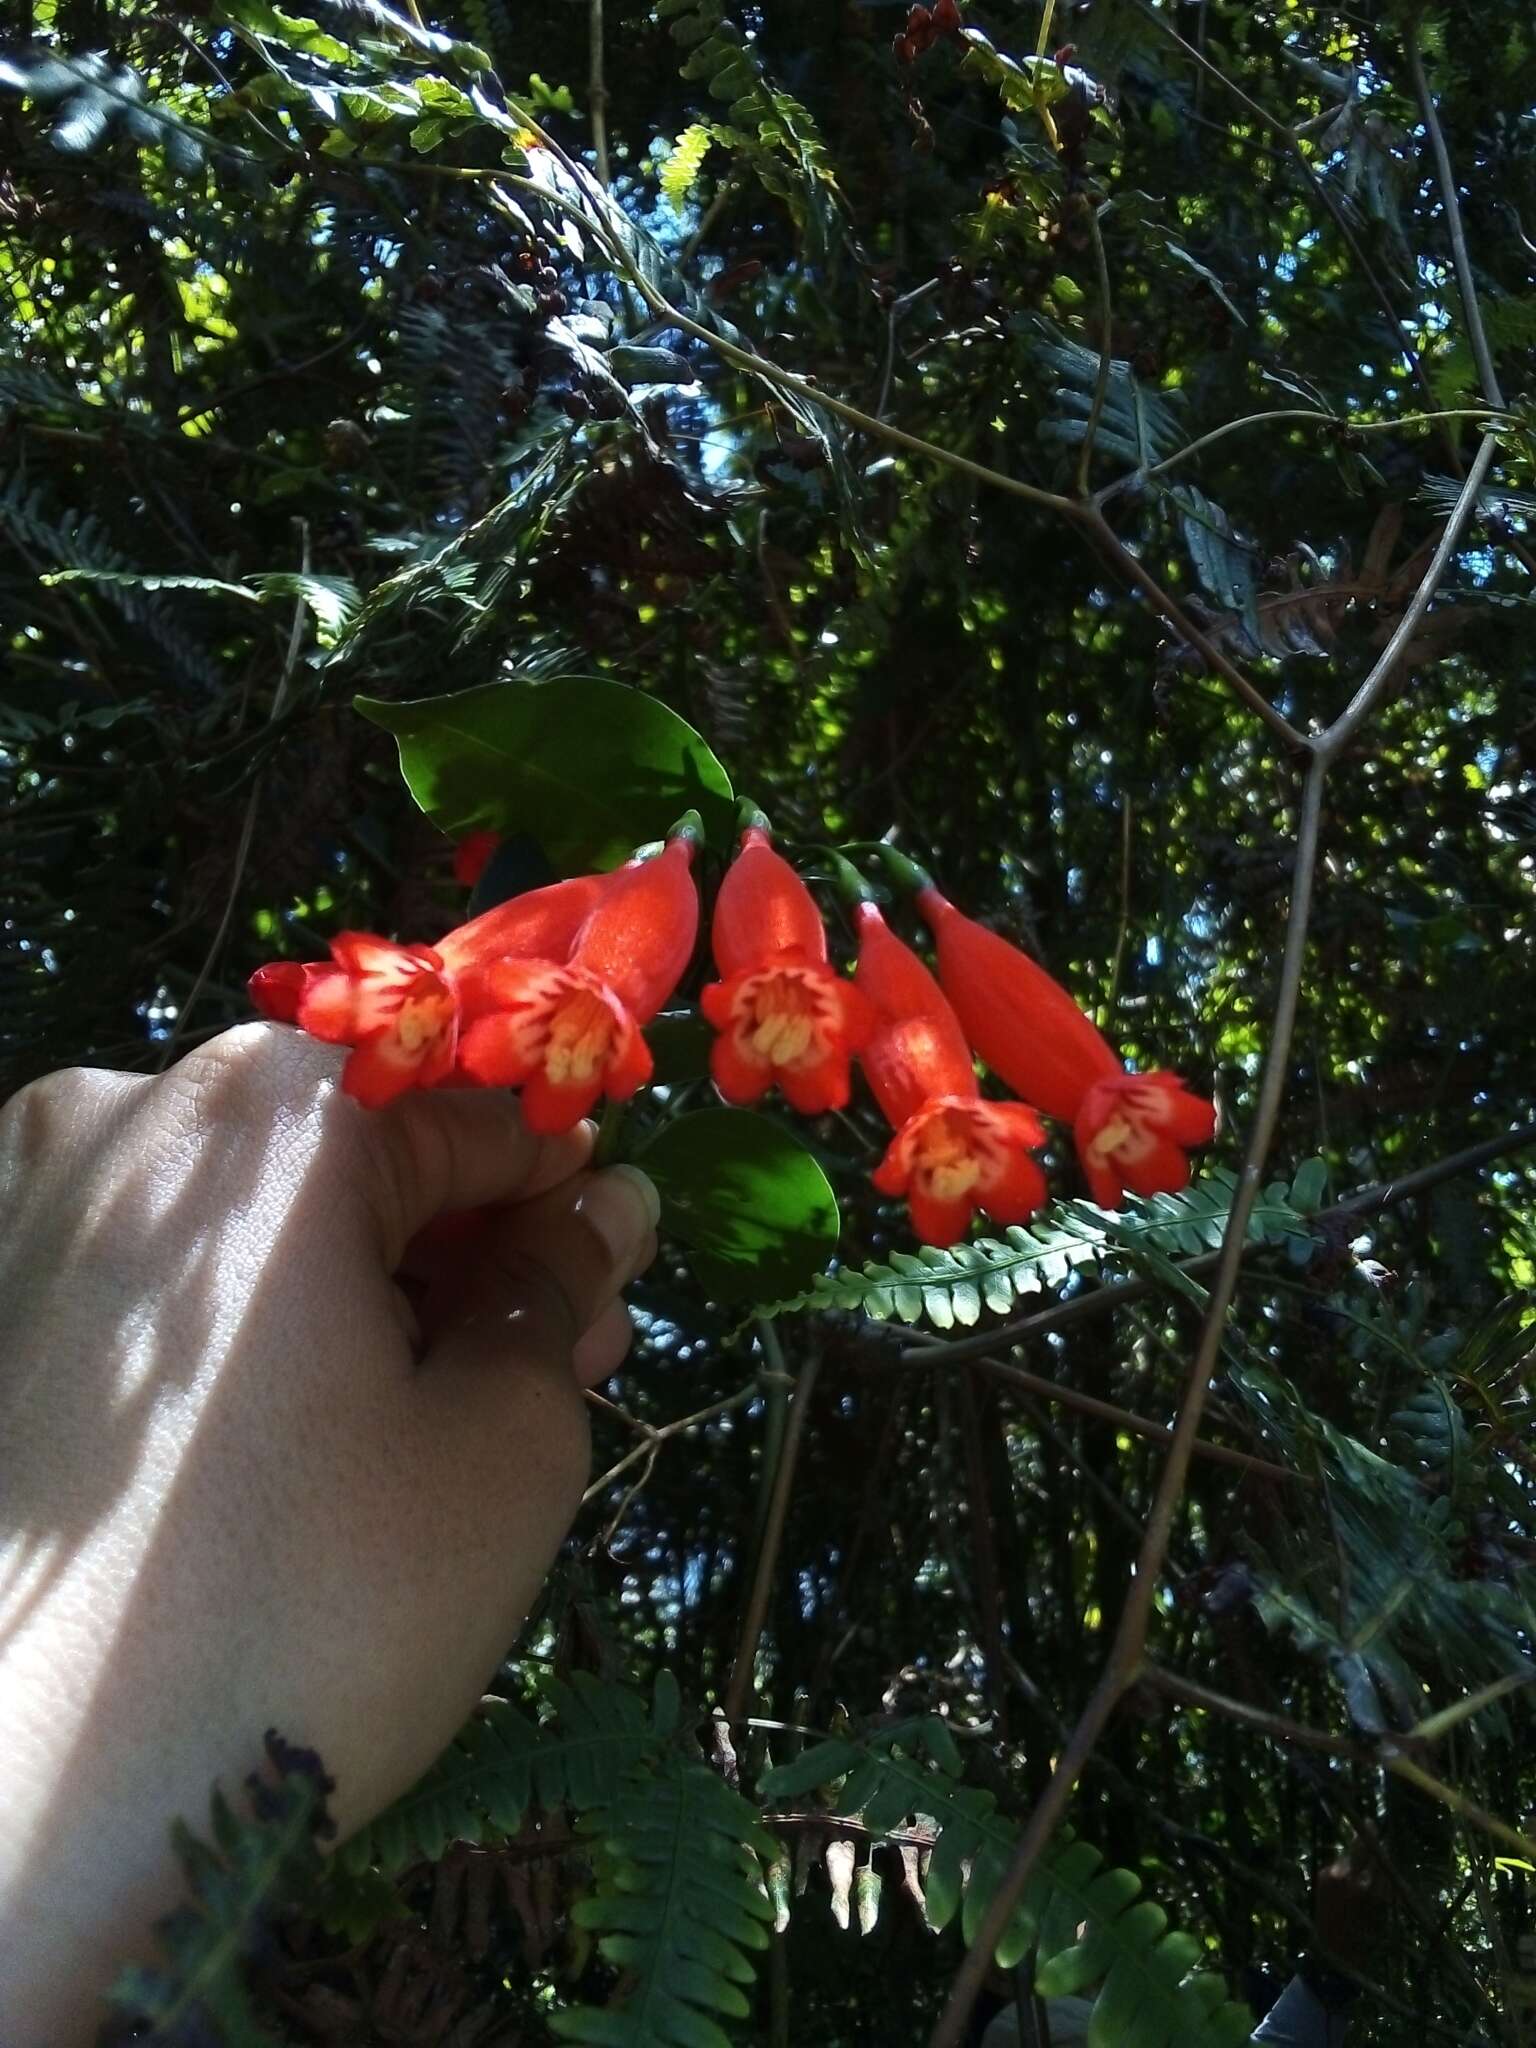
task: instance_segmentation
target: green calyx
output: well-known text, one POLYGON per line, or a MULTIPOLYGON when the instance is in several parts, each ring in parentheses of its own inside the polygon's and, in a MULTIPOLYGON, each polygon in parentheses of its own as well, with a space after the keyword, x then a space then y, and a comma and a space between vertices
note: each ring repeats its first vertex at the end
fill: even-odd
POLYGON ((879 859, 894 884, 905 892, 915 895, 937 886, 927 870, 894 847, 883 842, 876 849, 879 859))
POLYGON ((704 846, 706 842, 706 835, 702 817, 696 809, 690 809, 670 827, 665 836, 665 842, 669 845, 680 839, 685 840, 696 848, 704 846))
POLYGON ((879 893, 871 882, 843 856, 835 852, 829 852, 826 856, 829 880, 836 890, 841 901, 850 909, 861 903, 879 903, 879 893))

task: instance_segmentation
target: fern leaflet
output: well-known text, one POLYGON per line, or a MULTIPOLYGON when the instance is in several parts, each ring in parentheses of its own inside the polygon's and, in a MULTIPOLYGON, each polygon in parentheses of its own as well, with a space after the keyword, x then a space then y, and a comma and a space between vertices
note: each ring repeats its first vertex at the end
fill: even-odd
MULTIPOLYGON (((1169 1929, 1162 1909, 1140 1897, 1141 1882, 1128 1870, 1112 1868, 1088 1842, 1062 1838, 1041 1859, 996 1954, 999 1966, 1010 1969, 1035 1948, 1035 1988, 1043 1998, 1085 1993, 1099 1982, 1088 2038, 1126 2048, 1235 2048, 1250 2038, 1253 2021, 1248 2009, 1226 1999, 1221 1978, 1194 1970, 1204 1951, 1196 1939, 1169 1929)), ((922 1814, 939 1828, 923 1884, 926 1915, 937 1930, 959 1917, 964 1939, 972 1943, 1008 1867, 1019 1831, 997 1811, 991 1793, 959 1784, 959 1761, 952 1736, 943 1722, 919 1721, 888 1728, 864 1744, 835 1739, 768 1773, 761 1790, 768 1801, 783 1801, 843 1780, 836 1793, 836 1810, 883 1834, 922 1814)))
POLYGON ((660 171, 660 187, 676 212, 681 213, 696 182, 713 138, 707 124, 693 123, 678 136, 660 171))
MULTIPOLYGON (((856 1311, 876 1320, 925 1321, 942 1330, 978 1324, 983 1310, 1009 1314, 1017 1297, 1059 1289, 1075 1271, 1153 1253, 1163 1256, 1199 1255, 1221 1244, 1236 1187, 1236 1176, 1220 1168, 1209 1171, 1184 1192, 1138 1200, 1124 1213, 1111 1213, 1079 1200, 1060 1201, 1029 1225, 1009 1227, 1002 1238, 982 1238, 944 1250, 926 1246, 917 1252, 893 1252, 888 1260, 820 1275, 805 1293, 755 1311, 769 1317, 811 1309, 856 1311)), ((1316 1206, 1314 1178, 1305 1167, 1291 1188, 1276 1182, 1259 1198, 1248 1225, 1250 1240, 1266 1244, 1307 1239, 1306 1211, 1316 1206)))
POLYGON ((375 1866, 389 1875, 417 1861, 437 1859, 452 1840, 483 1842, 516 1833, 529 1806, 594 1808, 613 1800, 627 1775, 654 1753, 676 1719, 676 1689, 668 1677, 659 1678, 651 1714, 637 1694, 578 1672, 568 1684, 552 1681, 545 1690, 556 1711, 552 1722, 538 1726, 505 1700, 490 1697, 418 1784, 343 1847, 334 1860, 352 1870, 375 1866))
POLYGON ((742 1990, 755 1974, 742 1949, 766 1949, 772 1911, 761 1881, 757 1856, 771 1857, 778 1846, 760 1825, 755 1809, 701 1761, 673 1754, 656 1773, 637 1776, 608 1811, 586 1817, 581 1824, 599 1843, 598 1891, 575 1908, 576 1923, 599 1932, 602 1955, 632 1975, 634 1985, 619 2005, 551 2016, 552 2030, 564 2039, 611 2048, 729 2048, 728 2038, 709 2014, 746 2018, 750 2008, 742 1990))

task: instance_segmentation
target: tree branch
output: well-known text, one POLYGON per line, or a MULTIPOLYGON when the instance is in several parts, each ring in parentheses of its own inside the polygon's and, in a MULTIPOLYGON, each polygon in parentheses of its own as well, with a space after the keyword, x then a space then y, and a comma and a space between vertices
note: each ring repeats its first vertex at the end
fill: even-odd
POLYGON ((1411 77, 1434 159, 1468 334, 1483 393, 1490 405, 1503 409, 1504 403, 1482 316, 1463 225, 1455 178, 1444 134, 1424 70, 1416 22, 1411 20, 1406 32, 1406 47, 1411 77))

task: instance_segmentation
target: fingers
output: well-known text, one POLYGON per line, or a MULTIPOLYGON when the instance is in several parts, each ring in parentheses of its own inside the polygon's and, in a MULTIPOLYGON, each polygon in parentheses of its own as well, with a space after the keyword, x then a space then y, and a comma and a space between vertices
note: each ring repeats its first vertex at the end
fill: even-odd
POLYGON ((441 1213, 518 1200, 555 1188, 589 1162, 595 1133, 589 1122, 557 1137, 538 1138, 527 1131, 516 1097, 502 1090, 447 1090, 409 1096, 387 1110, 367 1113, 366 1124, 375 1171, 368 1191, 381 1232, 386 1260, 392 1270, 415 1233, 441 1213))
POLYGON ((444 1390, 447 1382, 499 1375, 486 1369, 555 1363, 570 1372, 579 1341, 591 1337, 582 1355, 583 1370, 598 1370, 609 1357, 621 1358, 618 1320, 612 1316, 621 1289, 655 1257, 659 1198, 651 1181, 635 1167, 620 1166, 565 1182, 493 1219, 479 1242, 475 1264, 466 1275, 462 1311, 438 1331, 423 1366, 422 1384, 444 1390))
POLYGON ((628 1354, 634 1338, 634 1329, 628 1308, 621 1300, 615 1300, 577 1342, 573 1355, 573 1367, 577 1383, 584 1388, 596 1387, 617 1371, 628 1354))

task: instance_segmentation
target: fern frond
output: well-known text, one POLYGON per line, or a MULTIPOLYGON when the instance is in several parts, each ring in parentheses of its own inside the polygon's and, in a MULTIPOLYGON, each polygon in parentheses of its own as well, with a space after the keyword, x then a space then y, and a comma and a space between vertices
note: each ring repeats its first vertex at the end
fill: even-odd
POLYGON ((252 1780, 253 1818, 240 1819, 216 1789, 211 1802, 212 1844, 201 1841, 178 1821, 172 1840, 190 1892, 187 1901, 156 1924, 164 1961, 154 1966, 131 1966, 120 1975, 109 1995, 113 2005, 136 2020, 151 2022, 156 2043, 188 2045, 216 2039, 236 2048, 277 2048, 277 2039, 259 2023, 245 1980, 245 1964, 265 1938, 269 1913, 311 1882, 322 1861, 315 1835, 329 1828, 323 1801, 329 1785, 310 1754, 291 1750, 268 1732, 268 1751, 281 1775, 275 1789, 252 1780))
MULTIPOLYGON (((1143 386, 1126 362, 1112 358, 1104 403, 1095 434, 1095 450, 1115 455, 1138 470, 1148 469, 1183 447, 1187 437, 1167 398, 1143 386)), ((1076 448, 1085 440, 1101 360, 1097 351, 1050 330, 1034 349, 1041 362, 1063 380, 1050 394, 1059 416, 1042 420, 1038 430, 1041 438, 1076 448)))
POLYGON ((764 80, 756 57, 740 28, 725 16, 719 0, 658 0, 658 13, 672 17, 671 35, 688 53, 680 70, 684 79, 703 81, 711 98, 728 102, 729 129, 713 128, 714 138, 735 148, 767 189, 786 202, 799 228, 811 231, 814 253, 825 250, 837 233, 842 232, 841 199, 830 154, 812 115, 795 97, 764 80))
POLYGON ((8 533, 34 554, 103 583, 104 593, 122 615, 154 641, 184 677, 210 687, 217 679, 217 667, 210 653, 166 618, 161 608, 145 596, 141 573, 108 541, 99 519, 70 510, 55 511, 41 488, 26 489, 20 477, 0 480, 0 533, 8 533))
MULTIPOLYGON (((1088 2037, 1124 2048, 1235 2048, 1249 2039, 1254 2021, 1246 2008, 1227 2000, 1221 1978, 1195 1971, 1204 1951, 1196 1939, 1170 1930, 1164 1912, 1141 1895, 1141 1881, 1130 1871, 1111 1867, 1091 1844, 1064 1836, 1044 1854, 997 1951, 998 1966, 1010 1969, 1035 1949, 1035 1989, 1044 1998, 1083 1993, 1100 1980, 1088 2037)), ((973 1942, 1012 1857, 1019 1829, 997 1811, 992 1793, 962 1785, 954 1738, 942 1722, 924 1721, 885 1730, 865 1743, 833 1740, 768 1773, 761 1788, 766 1801, 780 1802, 841 1781, 836 1809, 882 1835, 921 1815, 938 1829, 923 1886, 926 1916, 937 1931, 959 1918, 964 1939, 973 1942)))
MULTIPOLYGON (((1236 1176, 1218 1167, 1180 1193, 1137 1200, 1123 1212, 1109 1213, 1085 1201, 1060 1201, 1029 1225, 1009 1227, 1002 1238, 982 1238, 948 1248, 892 1253, 889 1260, 823 1275, 802 1295, 754 1311, 769 1318, 813 1308, 856 1311, 876 1320, 926 1321, 941 1330, 978 1324, 983 1310, 1007 1315, 1018 1297, 1058 1290, 1072 1273, 1088 1266, 1102 1267, 1149 1252, 1172 1258, 1213 1250, 1221 1243, 1236 1187, 1236 1176)), ((1270 1243, 1307 1238, 1306 1204, 1297 1199, 1297 1189, 1276 1182, 1259 1198, 1248 1225, 1250 1242, 1270 1243)))
POLYGON ((353 1869, 376 1866, 386 1874, 399 1872, 414 1861, 437 1859, 452 1840, 479 1842, 516 1834, 530 1805, 587 1809, 609 1804, 628 1775, 654 1753, 676 1719, 676 1687, 659 1681, 652 1713, 636 1693, 577 1673, 568 1685, 552 1680, 545 1692, 555 1710, 552 1721, 539 1726, 505 1700, 489 1697, 426 1776, 338 1852, 336 1862, 353 1869))
POLYGON ((676 212, 682 213, 714 138, 707 124, 693 123, 678 135, 670 153, 661 167, 659 177, 661 190, 676 212))
POLYGON ((575 1907, 575 1922, 599 1934, 600 1952, 634 1979, 620 2004, 551 2016, 551 2029, 562 2038, 609 2048, 730 2048, 728 2038, 710 2015, 744 2018, 750 2009, 741 1987, 752 1983, 755 1970, 742 1951, 766 1949, 772 1909, 763 1886, 757 1857, 772 1857, 777 1848, 751 1804, 701 1761, 673 1753, 656 1772, 637 1775, 608 1810, 582 1820, 583 1831, 595 1838, 600 1851, 596 1893, 575 1907))

